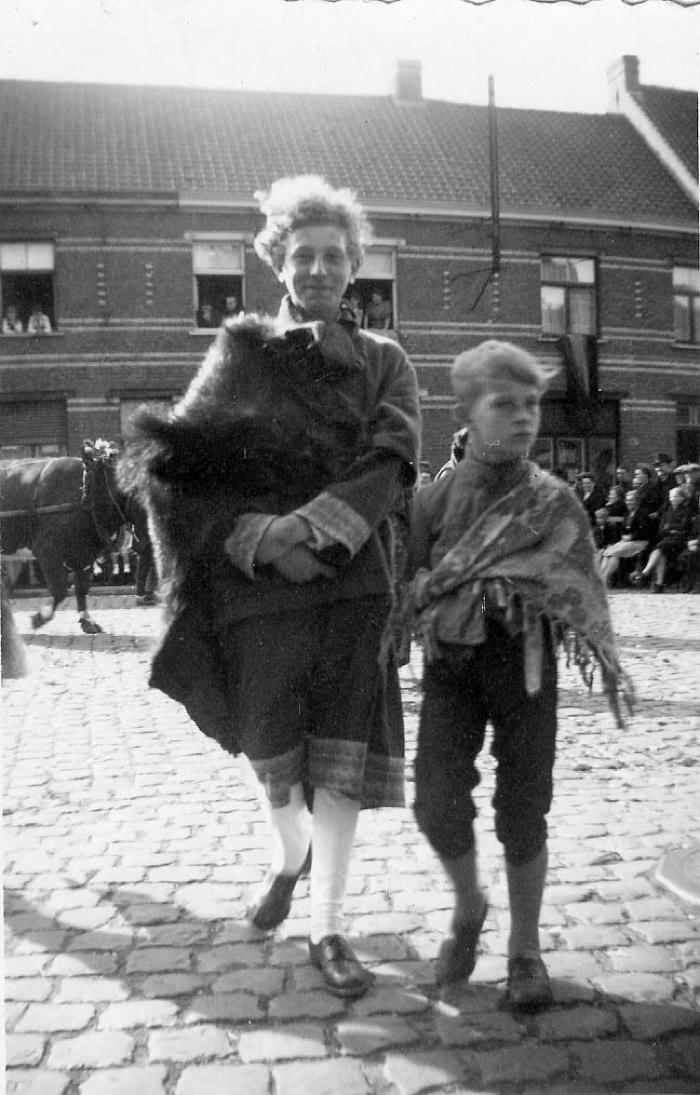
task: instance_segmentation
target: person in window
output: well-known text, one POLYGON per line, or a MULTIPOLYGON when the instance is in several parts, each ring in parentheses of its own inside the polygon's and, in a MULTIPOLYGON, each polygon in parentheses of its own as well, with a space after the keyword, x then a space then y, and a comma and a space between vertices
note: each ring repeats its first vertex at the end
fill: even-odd
POLYGON ((372 292, 370 301, 365 311, 365 325, 367 329, 380 331, 389 330, 391 326, 391 306, 389 301, 378 291, 372 292))
POLYGON ((219 326, 212 304, 208 302, 203 302, 200 308, 197 319, 197 326, 201 328, 215 328, 219 326))
POLYGON ((241 306, 239 298, 236 294, 230 294, 226 296, 223 316, 223 320, 235 318, 241 314, 241 306))
POLYGON ((24 327, 18 315, 16 306, 12 305, 8 305, 2 323, 2 333, 11 335, 24 333, 24 327))
POLYGON ((353 288, 349 293, 348 300, 357 320, 358 326, 363 327, 364 325, 364 307, 361 296, 357 290, 353 288))
POLYGON ((38 335, 47 334, 52 332, 52 327, 50 319, 43 311, 40 303, 36 303, 32 306, 32 310, 27 325, 27 334, 38 335))
POLYGON ((395 650, 398 571, 396 544, 407 524, 407 510, 418 467, 420 412, 416 375, 401 346, 360 329, 343 295, 360 267, 371 231, 355 195, 314 176, 280 179, 258 197, 266 221, 254 247, 287 291, 276 318, 248 314, 224 322, 200 370, 168 422, 143 415, 132 420, 139 440, 130 457, 142 482, 170 626, 154 659, 151 683, 184 704, 201 729, 235 754, 243 753, 252 769, 274 840, 273 860, 247 915, 257 929, 270 931, 287 918, 298 878, 310 869, 310 959, 331 993, 351 999, 366 992, 370 979, 344 936, 342 909, 358 810, 404 804, 403 723, 395 650))

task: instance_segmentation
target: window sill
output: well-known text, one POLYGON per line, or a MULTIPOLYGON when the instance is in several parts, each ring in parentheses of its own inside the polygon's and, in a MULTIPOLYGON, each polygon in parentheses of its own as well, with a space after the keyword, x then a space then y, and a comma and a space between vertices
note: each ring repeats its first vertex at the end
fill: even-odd
POLYGON ((55 331, 49 334, 16 334, 0 333, 0 341, 5 342, 20 342, 25 344, 29 342, 39 342, 62 337, 65 332, 59 331, 55 331))
POLYGON ((694 341, 677 340, 673 340, 672 345, 675 349, 688 350, 692 350, 697 352, 700 348, 700 341, 692 342, 694 341))

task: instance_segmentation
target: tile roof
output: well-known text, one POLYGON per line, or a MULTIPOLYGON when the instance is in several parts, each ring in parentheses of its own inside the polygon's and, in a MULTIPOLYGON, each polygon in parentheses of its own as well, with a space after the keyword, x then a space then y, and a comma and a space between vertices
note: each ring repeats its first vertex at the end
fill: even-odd
POLYGON ((698 95, 694 92, 640 84, 639 91, 630 91, 633 97, 662 136, 696 179, 698 179, 698 95))
MULTIPOLYGON (((220 191, 244 200, 281 175, 305 172, 323 173, 333 182, 354 186, 366 204, 489 210, 488 108, 440 101, 400 102, 390 97, 268 93, 171 87, 0 81, 0 131, 3 135, 0 162, 0 191, 66 193, 220 191)), ((696 222, 693 206, 623 116, 499 108, 498 113, 500 203, 502 212, 586 216, 625 221, 696 222)))

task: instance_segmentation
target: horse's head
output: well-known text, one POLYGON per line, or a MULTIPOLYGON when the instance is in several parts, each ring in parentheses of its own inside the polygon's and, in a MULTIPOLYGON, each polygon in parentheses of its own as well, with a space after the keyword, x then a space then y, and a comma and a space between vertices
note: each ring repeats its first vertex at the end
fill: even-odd
POLYGON ((118 453, 118 448, 114 443, 99 438, 94 441, 84 440, 82 450, 83 472, 81 495, 81 505, 90 511, 99 533, 106 538, 112 536, 128 519, 124 512, 123 497, 117 488, 115 480, 115 470, 118 453))

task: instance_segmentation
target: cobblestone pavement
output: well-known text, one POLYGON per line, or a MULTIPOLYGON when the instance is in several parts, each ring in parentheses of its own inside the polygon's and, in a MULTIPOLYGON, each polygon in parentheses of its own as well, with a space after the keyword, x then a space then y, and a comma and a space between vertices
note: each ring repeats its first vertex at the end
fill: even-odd
MULTIPOLYGON (((21 633, 28 637, 30 676, 3 685, 7 948, 5 961, 7 1092, 13 1095, 415 1095, 420 1092, 513 1093, 700 1092, 700 905, 685 902, 654 879, 663 852, 700 839, 700 681, 700 597, 618 593, 611 599, 621 650, 640 693, 637 713, 626 732, 617 731, 599 692, 588 695, 570 671, 562 672, 560 740, 542 938, 555 989, 555 1007, 540 1016, 518 1019, 500 1009, 508 922, 504 879, 491 816, 492 761, 484 759, 478 835, 492 909, 482 937, 483 951, 471 981, 439 999, 433 981, 433 959, 449 916, 450 896, 437 862, 416 828, 409 808, 362 813, 347 898, 350 935, 377 978, 372 991, 354 1004, 327 995, 306 957, 308 883, 300 882, 290 917, 278 936, 257 934, 243 919, 247 892, 265 873, 267 835, 239 762, 200 735, 177 706, 145 687, 150 639, 157 625, 157 610, 131 607, 127 596, 95 598, 94 612, 107 633, 91 637, 78 633, 72 606, 36 635, 29 635, 30 601, 15 602, 21 633)), ((415 750, 418 654, 404 673, 409 762, 415 750)))

